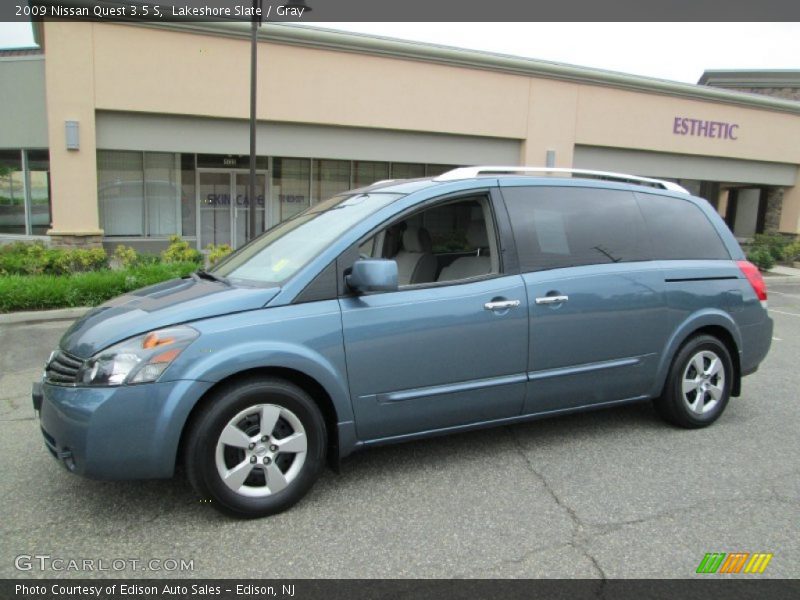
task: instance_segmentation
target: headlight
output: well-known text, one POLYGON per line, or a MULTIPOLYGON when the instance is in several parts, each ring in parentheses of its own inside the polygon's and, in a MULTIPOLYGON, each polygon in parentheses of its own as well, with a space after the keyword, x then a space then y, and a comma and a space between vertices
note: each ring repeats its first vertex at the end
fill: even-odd
POLYGON ((85 362, 78 374, 78 383, 85 385, 120 385, 126 383, 142 383, 156 381, 167 368, 190 343, 199 336, 199 332, 189 326, 179 326, 157 330, 124 341, 100 352, 85 362))

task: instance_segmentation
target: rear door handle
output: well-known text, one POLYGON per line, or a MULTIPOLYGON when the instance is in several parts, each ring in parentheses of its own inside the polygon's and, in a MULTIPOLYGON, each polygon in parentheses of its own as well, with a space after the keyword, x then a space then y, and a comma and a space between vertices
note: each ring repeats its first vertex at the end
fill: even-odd
POLYGON ((534 302, 538 305, 556 304, 560 303, 567 302, 569 298, 567 295, 556 295, 558 296, 553 296, 537 297, 534 302))
POLYGON ((501 301, 493 301, 485 303, 484 306, 485 309, 494 311, 505 310, 518 307, 520 304, 520 300, 505 300, 501 301))

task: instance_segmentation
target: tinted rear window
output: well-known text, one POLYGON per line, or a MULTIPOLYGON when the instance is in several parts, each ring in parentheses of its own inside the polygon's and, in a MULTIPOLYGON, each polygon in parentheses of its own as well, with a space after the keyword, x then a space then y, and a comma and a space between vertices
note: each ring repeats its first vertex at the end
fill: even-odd
POLYGON ((730 256, 715 228, 701 209, 688 200, 645 193, 637 193, 641 210, 649 230, 655 258, 665 260, 698 259, 730 259, 730 256))
POLYGON ((650 260, 651 253, 644 223, 632 192, 592 188, 535 186, 537 187, 504 187, 502 191, 510 215, 522 271, 533 271, 583 265, 650 260))

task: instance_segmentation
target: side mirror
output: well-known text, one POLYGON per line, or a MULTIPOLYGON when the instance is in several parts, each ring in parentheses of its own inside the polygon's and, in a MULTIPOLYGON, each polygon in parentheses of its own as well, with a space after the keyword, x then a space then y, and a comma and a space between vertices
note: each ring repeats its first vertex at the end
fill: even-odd
POLYGON ((380 291, 396 291, 398 287, 398 271, 396 261, 387 259, 361 259, 354 262, 351 272, 345 279, 346 284, 354 291, 361 293, 380 291))

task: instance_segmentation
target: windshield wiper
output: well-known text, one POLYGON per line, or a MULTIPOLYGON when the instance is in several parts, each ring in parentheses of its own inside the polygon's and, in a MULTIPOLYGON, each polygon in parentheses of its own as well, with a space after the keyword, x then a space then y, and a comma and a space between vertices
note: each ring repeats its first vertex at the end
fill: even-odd
POLYGON ((231 285, 229 281, 224 277, 216 275, 212 273, 208 272, 203 269, 200 269, 193 274, 200 278, 209 280, 223 283, 227 285, 231 285))

